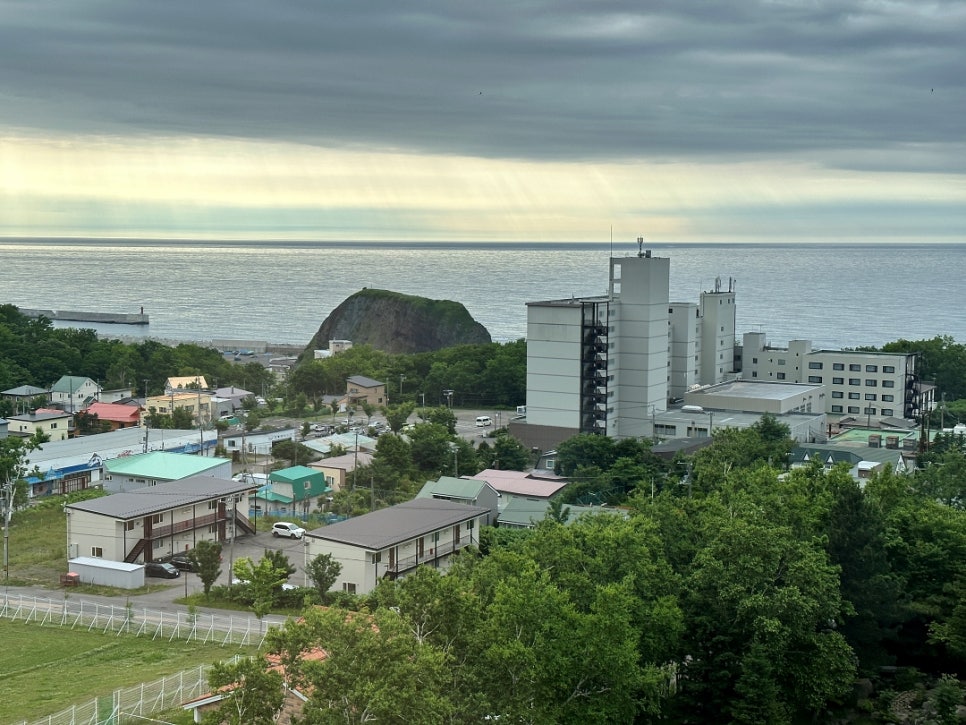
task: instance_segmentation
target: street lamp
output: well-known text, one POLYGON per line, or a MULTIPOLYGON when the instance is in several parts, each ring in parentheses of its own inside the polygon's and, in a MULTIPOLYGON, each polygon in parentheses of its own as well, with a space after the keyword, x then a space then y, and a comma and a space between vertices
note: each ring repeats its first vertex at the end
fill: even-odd
POLYGON ((446 397, 448 406, 452 410, 452 401, 454 390, 450 389, 446 389, 448 390, 443 390, 443 395, 446 397))
POLYGON ((403 394, 403 383, 406 378, 405 374, 400 374, 399 379, 400 377, 400 383, 399 392, 401 398, 403 394))

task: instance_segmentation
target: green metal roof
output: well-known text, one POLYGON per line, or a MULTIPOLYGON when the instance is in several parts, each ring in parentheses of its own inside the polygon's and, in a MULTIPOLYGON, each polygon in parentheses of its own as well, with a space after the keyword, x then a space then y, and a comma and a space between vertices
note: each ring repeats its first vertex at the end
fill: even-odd
POLYGON ((272 490, 262 491, 260 490, 256 496, 257 499, 271 502, 277 502, 289 504, 293 501, 292 497, 277 493, 272 490))
POLYGON ((176 480, 200 474, 230 462, 229 459, 165 452, 160 451, 146 453, 104 460, 105 469, 111 474, 170 480, 176 480))
POLYGON ((269 473, 269 481, 287 483, 292 486, 293 497, 296 502, 323 494, 331 490, 326 482, 324 472, 304 466, 292 467, 269 473))
POLYGON ((428 481, 417 494, 417 498, 430 498, 435 495, 453 499, 461 499, 475 502, 487 482, 476 479, 466 479, 444 476, 435 481, 428 481))

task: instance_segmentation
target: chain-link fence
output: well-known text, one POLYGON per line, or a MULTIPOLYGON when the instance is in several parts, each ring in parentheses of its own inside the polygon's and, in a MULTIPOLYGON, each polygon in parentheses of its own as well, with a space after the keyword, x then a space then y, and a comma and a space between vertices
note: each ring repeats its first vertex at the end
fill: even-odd
MULTIPOLYGON (((129 606, 116 606, 81 600, 44 598, 17 594, 0 595, 0 617, 21 622, 119 634, 124 633, 154 639, 212 642, 223 645, 261 646, 270 626, 283 624, 284 620, 267 618, 260 621, 254 618, 189 612, 169 612, 129 606)), ((144 722, 143 716, 168 710, 207 692, 207 666, 201 666, 154 682, 117 690, 112 694, 73 706, 53 715, 33 721, 18 720, 15 725, 119 725, 126 723, 144 722)))
POLYGON ((242 616, 220 615, 187 611, 166 611, 135 607, 131 605, 119 606, 102 604, 83 600, 42 598, 33 596, 10 594, 0 596, 0 618, 102 632, 126 633, 158 639, 212 642, 224 645, 261 646, 270 626, 284 624, 284 619, 272 618, 258 619, 242 616))
POLYGON ((118 690, 110 695, 94 699, 81 705, 73 706, 58 713, 33 721, 21 721, 16 725, 126 725, 130 723, 143 723, 148 716, 176 708, 189 701, 201 697, 209 692, 207 677, 210 666, 203 665, 156 681, 118 690))

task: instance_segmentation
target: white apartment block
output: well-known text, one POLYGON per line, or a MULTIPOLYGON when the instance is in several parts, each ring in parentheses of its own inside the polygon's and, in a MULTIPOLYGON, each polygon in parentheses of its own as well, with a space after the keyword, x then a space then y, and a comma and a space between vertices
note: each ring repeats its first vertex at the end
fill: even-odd
POLYGON ((669 303, 670 259, 654 257, 643 248, 636 256, 610 259, 609 289, 606 295, 534 302, 528 303, 527 355, 527 427, 538 433, 542 429, 559 440, 580 432, 596 432, 619 438, 652 434, 654 417, 667 408, 668 398, 684 394, 692 385, 720 383, 734 367, 735 301, 734 283, 730 282, 725 292, 718 280, 713 291, 702 293, 699 303, 669 303))
POLYGON ((931 406, 934 386, 922 384, 918 377, 916 353, 892 353, 845 350, 812 350, 809 340, 791 340, 786 348, 768 346, 764 332, 743 334, 741 379, 750 380, 821 384, 826 388, 826 412, 835 419, 851 416, 877 422, 890 417, 912 419, 931 406))

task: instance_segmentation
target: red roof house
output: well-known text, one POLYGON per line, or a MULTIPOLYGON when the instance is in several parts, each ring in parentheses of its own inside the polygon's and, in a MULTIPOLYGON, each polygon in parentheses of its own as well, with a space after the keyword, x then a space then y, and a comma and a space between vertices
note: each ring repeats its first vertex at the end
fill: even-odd
POLYGON ((141 410, 140 406, 95 402, 86 409, 87 415, 96 415, 99 421, 109 424, 111 430, 140 426, 141 416, 141 410))

